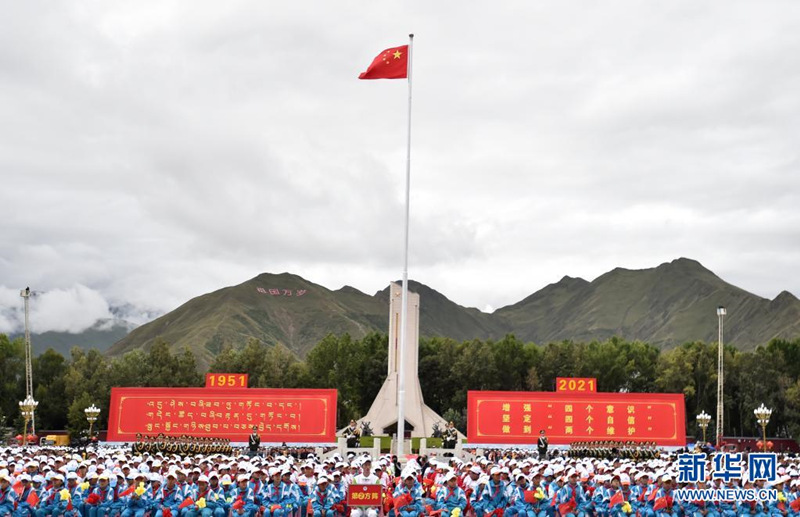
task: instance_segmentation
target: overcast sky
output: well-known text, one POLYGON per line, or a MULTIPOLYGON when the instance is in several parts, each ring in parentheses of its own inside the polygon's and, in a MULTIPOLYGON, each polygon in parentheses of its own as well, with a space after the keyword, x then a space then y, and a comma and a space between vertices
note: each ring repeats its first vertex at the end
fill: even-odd
POLYGON ((515 302, 565 275, 591 279, 615 267, 646 268, 683 256, 696 259, 728 281, 768 299, 785 289, 800 295, 800 1, 497 1, 315 2, 162 0, 53 2, 0 0, 0 208, 0 332, 19 328, 19 290, 27 285, 40 292, 34 330, 81 330, 121 305, 129 319, 140 323, 199 295, 268 272, 292 272, 332 289, 348 284, 371 294, 401 276, 407 82, 360 81, 356 78, 382 49, 407 43, 407 33, 415 32, 410 274, 461 304, 488 310, 515 302))

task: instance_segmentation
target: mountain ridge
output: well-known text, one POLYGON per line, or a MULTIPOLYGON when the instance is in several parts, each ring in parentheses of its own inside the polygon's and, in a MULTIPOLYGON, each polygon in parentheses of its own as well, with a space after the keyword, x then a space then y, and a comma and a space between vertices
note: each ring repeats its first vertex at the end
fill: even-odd
MULTIPOLYGON (((616 336, 646 341, 665 349, 692 340, 715 341, 717 332, 715 309, 717 305, 727 305, 730 317, 726 322, 726 341, 748 350, 775 337, 795 337, 800 334, 800 300, 786 290, 770 301, 726 282, 695 259, 681 258, 651 268, 635 270, 618 267, 589 281, 567 275, 517 302, 487 313, 473 307, 461 306, 427 285, 410 280, 409 289, 420 294, 420 333, 423 337, 444 336, 461 341, 473 339, 498 339, 511 332, 524 341, 540 343, 565 340, 586 341, 616 336)), ((174 310, 132 331, 109 349, 108 354, 118 355, 163 339, 176 348, 187 346, 195 352, 201 365, 206 365, 226 346, 242 347, 250 337, 272 344, 281 343, 302 357, 328 333, 348 333, 356 339, 372 331, 386 332, 388 327, 388 287, 370 295, 348 285, 332 290, 291 273, 262 273, 244 282, 193 298, 174 310)))

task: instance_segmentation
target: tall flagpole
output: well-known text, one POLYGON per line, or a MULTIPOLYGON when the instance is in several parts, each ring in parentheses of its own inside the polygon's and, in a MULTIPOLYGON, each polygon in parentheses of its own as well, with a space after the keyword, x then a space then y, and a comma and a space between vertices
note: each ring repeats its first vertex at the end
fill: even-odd
POLYGON ((408 81, 408 116, 407 139, 406 168, 405 203, 404 250, 404 266, 403 270, 400 327, 400 352, 397 390, 398 417, 397 424, 397 454, 399 462, 403 461, 405 429, 404 404, 405 398, 405 362, 407 331, 408 272, 409 226, 410 202, 411 123, 412 103, 412 68, 413 46, 413 34, 409 34, 408 59, 407 77, 408 81))

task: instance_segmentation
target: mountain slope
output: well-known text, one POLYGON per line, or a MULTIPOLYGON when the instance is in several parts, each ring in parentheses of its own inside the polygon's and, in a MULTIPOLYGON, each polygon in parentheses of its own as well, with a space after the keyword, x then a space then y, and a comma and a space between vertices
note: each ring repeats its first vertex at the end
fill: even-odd
POLYGON ((225 288, 193 299, 169 313, 135 330, 114 345, 108 353, 115 355, 137 348, 150 346, 156 339, 164 339, 176 348, 187 346, 195 352, 201 364, 206 364, 228 344, 243 346, 249 338, 255 338, 267 343, 282 343, 302 356, 328 333, 340 334, 347 332, 355 336, 361 336, 379 327, 388 313, 376 299, 351 288, 332 291, 291 274, 284 273, 279 275, 263 274, 239 285, 225 288))
MULTIPOLYGON (((410 280, 409 288, 421 296, 420 333, 424 337, 445 336, 459 340, 498 339, 510 332, 523 340, 539 343, 569 339, 578 341, 601 340, 616 335, 628 339, 638 339, 663 347, 671 347, 690 340, 715 341, 717 337, 716 306, 725 305, 728 309, 725 332, 726 341, 746 350, 776 337, 794 338, 800 335, 800 301, 787 291, 770 301, 727 283, 696 261, 681 258, 654 268, 640 270, 614 269, 591 282, 578 278, 565 277, 518 302, 490 314, 458 305, 430 287, 410 280)), ((166 340, 176 349, 187 346, 195 352, 201 365, 207 365, 227 344, 241 348, 250 337, 268 343, 282 343, 302 357, 326 335, 348 333, 357 339, 372 331, 387 332, 389 287, 371 296, 349 286, 333 291, 292 274, 278 274, 263 274, 243 283, 194 298, 175 310, 135 330, 115 344, 108 352, 113 355, 148 346, 158 339, 166 340)))
MULTIPOLYGON (((93 348, 103 352, 107 350, 117 341, 124 338, 130 331, 132 327, 124 321, 116 320, 100 320, 91 327, 79 333, 74 333, 50 331, 31 334, 32 351, 35 357, 51 348, 65 357, 70 357, 70 350, 75 346, 85 349, 93 348)), ((11 334, 10 339, 24 338, 24 334, 11 334)))
MULTIPOLYGON (((424 337, 448 337, 458 340, 484 339, 500 337, 511 331, 506 322, 474 308, 466 308, 453 302, 440 293, 429 287, 416 281, 409 280, 409 290, 420 295, 420 335, 424 337)), ((389 287, 384 289, 374 295, 386 309, 385 313, 388 321, 389 287)), ((402 284, 401 280, 396 283, 402 284)))
POLYGON ((725 330, 726 341, 747 350, 774 337, 794 337, 800 335, 800 302, 789 293, 783 293, 773 301, 762 298, 725 282, 697 261, 681 258, 654 268, 641 270, 614 269, 591 282, 566 278, 545 288, 520 302, 497 310, 494 314, 506 320, 521 339, 540 343, 568 339, 578 340, 603 339, 616 335, 629 339, 643 340, 659 346, 672 346, 691 340, 717 341, 716 306, 727 306, 729 316, 725 330))

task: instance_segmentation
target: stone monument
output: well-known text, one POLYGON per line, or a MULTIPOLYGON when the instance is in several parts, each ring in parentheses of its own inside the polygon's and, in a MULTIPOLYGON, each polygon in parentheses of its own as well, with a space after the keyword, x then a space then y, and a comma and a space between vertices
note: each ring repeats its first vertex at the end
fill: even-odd
MULTIPOLYGON (((443 431, 446 421, 424 403, 418 376, 419 328, 419 309, 420 298, 418 294, 409 291, 407 312, 405 374, 405 406, 404 411, 406 435, 414 437, 431 437, 433 430, 433 426, 438 422, 443 431)), ((396 433, 398 412, 397 399, 397 387, 399 374, 400 328, 402 297, 402 286, 396 283, 390 283, 390 305, 388 365, 387 377, 380 391, 373 402, 368 412, 359 422, 369 422, 374 433, 378 435, 392 435, 396 433)))

